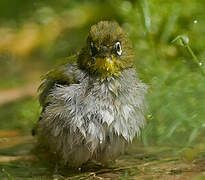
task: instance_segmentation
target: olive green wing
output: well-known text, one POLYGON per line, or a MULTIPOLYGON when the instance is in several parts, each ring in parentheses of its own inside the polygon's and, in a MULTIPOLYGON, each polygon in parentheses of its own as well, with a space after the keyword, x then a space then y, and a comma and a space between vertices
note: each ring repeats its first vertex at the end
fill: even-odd
MULTIPOLYGON (((75 75, 77 66, 76 62, 77 56, 75 55, 76 56, 72 56, 66 59, 66 62, 64 62, 60 64, 55 68, 50 71, 43 76, 42 77, 42 83, 39 87, 38 91, 40 92, 39 96, 39 100, 40 104, 42 107, 42 114, 46 107, 47 106, 52 102, 49 102, 49 94, 56 84, 61 85, 67 85, 75 83, 77 83, 76 80, 75 75)), ((34 135, 37 133, 37 129, 38 123, 33 127, 32 131, 32 135, 34 135)), ((41 119, 41 115, 39 118, 39 122, 41 119)))
POLYGON ((72 56, 68 58, 65 60, 67 61, 62 63, 55 68, 50 71, 43 76, 42 77, 42 83, 39 87, 39 89, 38 89, 40 93, 39 96, 39 101, 41 105, 43 108, 44 109, 45 107, 49 102, 48 96, 50 91, 51 91, 55 84, 64 85, 68 85, 74 83, 76 83, 75 77, 75 73, 74 68, 76 65, 76 56, 72 56))

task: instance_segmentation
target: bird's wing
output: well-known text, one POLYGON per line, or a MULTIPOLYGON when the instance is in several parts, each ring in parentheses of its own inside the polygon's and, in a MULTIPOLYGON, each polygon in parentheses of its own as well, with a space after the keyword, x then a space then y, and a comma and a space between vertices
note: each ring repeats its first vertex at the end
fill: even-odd
MULTIPOLYGON (((77 67, 76 60, 77 56, 75 55, 70 57, 69 56, 66 60, 66 63, 64 63, 64 62, 60 64, 55 68, 50 71, 43 76, 42 77, 42 82, 38 89, 39 93, 39 101, 42 108, 41 114, 43 113, 47 105, 48 106, 50 104, 49 99, 49 94, 56 84, 61 85, 69 85, 75 83, 77 83, 75 72, 75 71, 77 67)), ((32 135, 34 135, 37 133, 37 129, 38 123, 33 127, 32 131, 32 135)), ((41 116, 40 114, 39 121, 41 120, 41 116)))
POLYGON ((40 93, 39 96, 39 101, 41 105, 43 108, 44 110, 45 106, 49 103, 48 97, 49 93, 55 85, 55 84, 64 85, 68 85, 74 83, 76 83, 75 75, 74 66, 76 66, 76 56, 70 56, 66 61, 66 63, 63 63, 59 65, 58 66, 47 73, 42 77, 42 83, 39 87, 39 89, 38 89, 40 93))

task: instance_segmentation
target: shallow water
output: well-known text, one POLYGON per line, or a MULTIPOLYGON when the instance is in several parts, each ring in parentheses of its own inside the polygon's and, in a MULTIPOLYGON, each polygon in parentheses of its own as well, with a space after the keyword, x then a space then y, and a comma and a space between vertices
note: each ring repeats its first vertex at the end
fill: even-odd
POLYGON ((13 130, 14 131, 0 131, 1 138, 0 139, 0 179, 7 180, 25 180, 34 179, 38 180, 63 179, 132 179, 166 179, 170 180, 179 179, 183 180, 190 179, 196 179, 205 178, 204 170, 205 172, 205 153, 199 153, 192 159, 188 159, 187 153, 193 153, 194 149, 190 150, 178 151, 182 149, 178 147, 152 147, 146 148, 139 144, 135 143, 129 146, 125 154, 118 159, 117 159, 115 163, 106 168, 99 165, 91 165, 85 166, 81 169, 72 170, 65 168, 60 168, 56 169, 55 161, 51 163, 46 157, 46 155, 42 158, 41 154, 36 154, 36 151, 33 150, 35 146, 35 139, 29 135, 21 135, 21 132, 13 130))

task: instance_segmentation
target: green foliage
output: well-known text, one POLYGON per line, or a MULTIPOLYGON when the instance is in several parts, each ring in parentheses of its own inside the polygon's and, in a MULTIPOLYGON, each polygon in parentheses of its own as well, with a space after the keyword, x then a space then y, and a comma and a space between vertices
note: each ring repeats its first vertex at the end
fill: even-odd
MULTIPOLYGON (((205 16, 204 11, 205 5, 203 0, 194 0, 190 1, 182 0, 170 0, 166 1, 160 0, 145 1, 141 0, 101 0, 90 1, 86 0, 72 1, 61 0, 57 2, 47 0, 43 2, 38 0, 34 5, 33 1, 26 2, 21 8, 2 1, 0 5, 1 22, 4 27, 13 29, 10 31, 0 31, 18 38, 10 42, 8 38, 9 45, 6 46, 9 53, 13 53, 16 59, 25 59, 38 61, 40 67, 46 64, 46 66, 61 61, 65 57, 75 53, 85 45, 85 41, 90 25, 101 20, 116 20, 128 34, 133 44, 136 56, 135 62, 140 78, 150 86, 148 97, 149 110, 148 114, 152 114, 152 118, 148 118, 146 128, 144 129, 142 138, 145 145, 158 144, 192 145, 201 140, 205 132, 205 125, 204 121, 205 117, 205 94, 204 77, 202 71, 204 72, 204 68, 201 64, 205 58, 204 44, 205 40, 205 16), (25 42, 21 39, 28 39, 28 37, 36 37, 30 41, 26 47, 18 48, 25 42), (24 27, 24 24, 32 24, 31 28, 24 27), (173 43, 171 41, 178 37, 177 42, 173 43), (185 41, 184 37, 189 37, 189 42, 185 41), (183 46, 177 43, 181 39, 183 46), (7 9, 10 13, 6 13, 3 9, 7 9), (18 41, 17 45, 13 43, 18 41), (12 10, 8 9, 12 6, 12 10), (27 37, 25 32, 28 32, 27 37)), ((16 104, 7 104, 2 107, 0 118, 6 120, 1 122, 1 128, 20 128, 31 127, 32 122, 36 120, 39 109, 37 101, 29 100, 22 100, 22 102, 16 102, 16 104), (11 124, 5 123, 7 119, 11 119, 11 124), (10 109, 9 113, 6 109, 10 109)), ((25 77, 22 75, 18 77, 19 71, 25 72, 25 65, 15 66, 16 62, 11 64, 9 69, 6 64, 7 71, 0 80, 2 87, 21 85, 25 77)), ((3 47, 1 40, 0 45, 0 53, 5 53, 3 47)), ((0 56, 0 60, 4 59, 0 56)))
POLYGON ((3 105, 1 105, 1 116, 0 114, 1 122, 1 129, 18 129, 23 130, 30 133, 32 127, 37 120, 39 116, 40 112, 40 106, 36 98, 35 100, 33 99, 27 98, 14 102, 16 103, 10 103, 3 105))

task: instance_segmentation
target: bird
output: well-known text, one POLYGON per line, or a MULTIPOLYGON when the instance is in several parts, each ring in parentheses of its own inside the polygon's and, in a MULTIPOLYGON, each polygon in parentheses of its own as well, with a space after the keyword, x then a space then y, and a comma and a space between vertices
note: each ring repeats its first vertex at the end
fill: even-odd
POLYGON ((42 111, 36 126, 36 131, 38 143, 46 147, 49 153, 55 155, 62 166, 75 167, 81 167, 91 161, 106 165, 115 161, 119 156, 123 154, 128 144, 130 144, 135 136, 139 136, 141 131, 145 124, 145 116, 147 104, 146 97, 148 86, 140 80, 136 69, 135 56, 132 44, 127 35, 116 21, 100 21, 90 27, 85 45, 79 52, 67 58, 65 62, 55 67, 43 76, 42 83, 39 88, 39 102, 42 107, 42 111))

